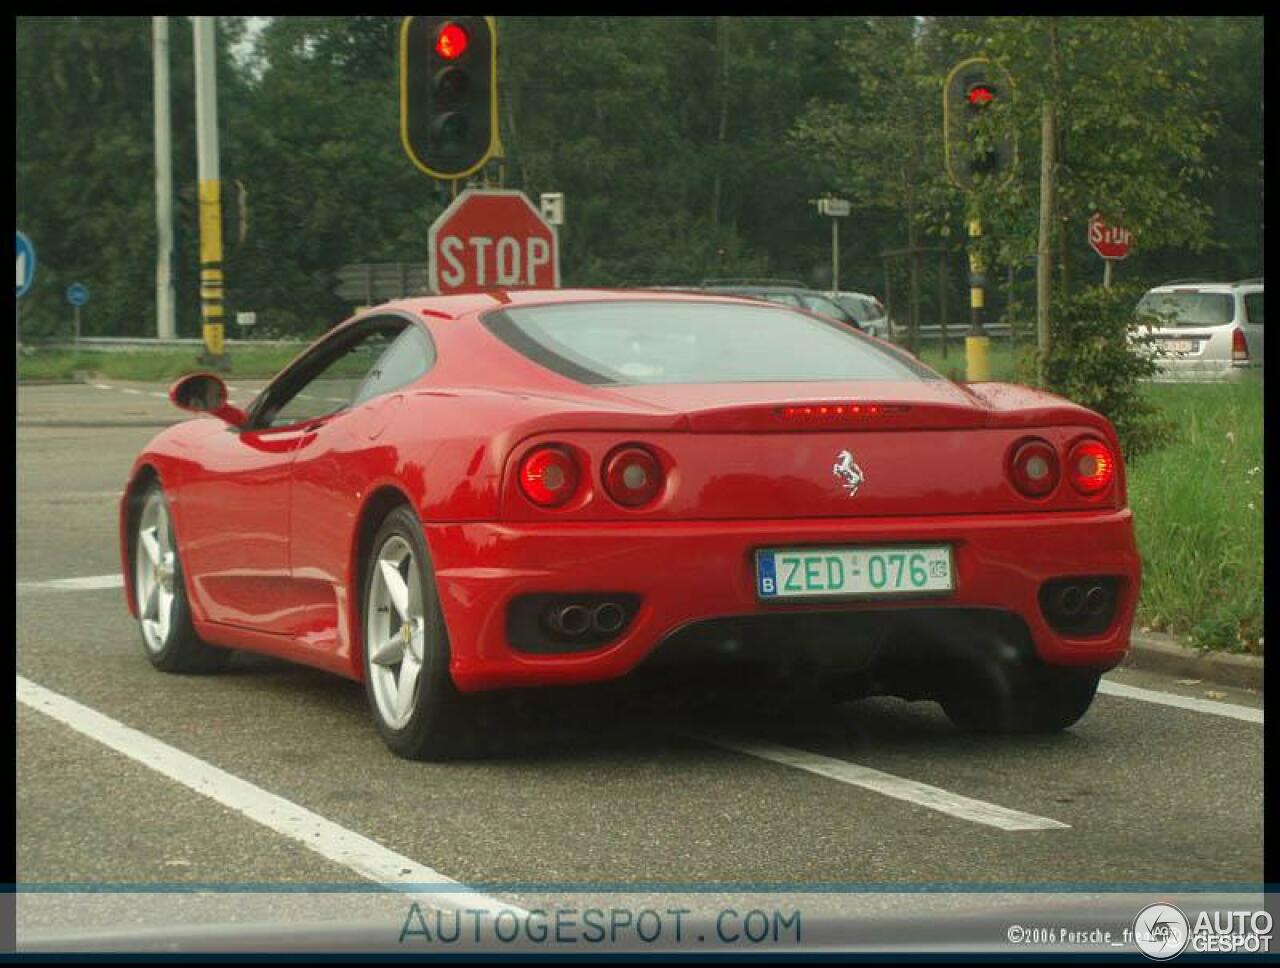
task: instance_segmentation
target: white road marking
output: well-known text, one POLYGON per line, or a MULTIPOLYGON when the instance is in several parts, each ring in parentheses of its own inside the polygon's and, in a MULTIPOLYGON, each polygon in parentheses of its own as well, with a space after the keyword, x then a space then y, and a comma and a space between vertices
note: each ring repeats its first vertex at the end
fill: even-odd
POLYGON ((89 385, 93 387, 100 390, 107 390, 116 389, 112 386, 98 383, 94 383, 89 385))
POLYGON ((134 395, 141 395, 143 392, 132 388, 118 388, 123 392, 127 394, 134 395))
POLYGON ((739 741, 719 736, 699 735, 701 739, 721 747, 822 776, 947 814, 962 819, 1009 831, 1069 829, 1069 824, 967 797, 933 786, 904 778, 846 761, 798 749, 765 743, 739 741))
POLYGON ((1131 686, 1106 680, 1099 683, 1098 693, 1153 703, 1260 724, 1264 722, 1263 710, 1243 705, 1179 695, 1131 686))
POLYGON ((19 588, 24 589, 87 590, 123 587, 123 576, 119 573, 102 575, 37 581, 23 581, 17 583, 19 588))
POLYGON ((149 394, 154 397, 163 398, 167 398, 168 394, 162 392, 156 391, 149 391, 149 394))
MULTIPOLYGON (((433 885, 461 888, 466 886, 296 804, 19 675, 17 679, 17 700, 23 704, 286 837, 376 883, 390 886, 433 885)), ((449 908, 481 908, 492 914, 506 909, 523 918, 528 914, 520 908, 475 891, 465 889, 426 894, 432 904, 449 908)), ((412 896, 423 897, 422 892, 412 891, 412 896)))

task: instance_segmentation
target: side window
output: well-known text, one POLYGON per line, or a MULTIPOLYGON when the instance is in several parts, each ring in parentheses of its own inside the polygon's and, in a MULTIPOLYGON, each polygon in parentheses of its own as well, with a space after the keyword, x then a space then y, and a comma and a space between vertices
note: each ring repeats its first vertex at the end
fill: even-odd
POLYGON ((424 374, 434 362, 434 352, 432 344, 424 331, 418 325, 408 325, 385 350, 367 374, 354 395, 353 403, 358 404, 382 394, 406 385, 424 374))
POLYGON ((1248 323, 1256 325, 1264 325, 1264 292, 1258 292, 1244 294, 1245 312, 1245 317, 1248 323))
POLYGON ((323 350, 303 369, 273 386, 262 410, 255 420, 257 427, 281 427, 330 415, 351 406, 355 402, 357 393, 382 355, 409 323, 397 317, 387 317, 346 336, 323 350))

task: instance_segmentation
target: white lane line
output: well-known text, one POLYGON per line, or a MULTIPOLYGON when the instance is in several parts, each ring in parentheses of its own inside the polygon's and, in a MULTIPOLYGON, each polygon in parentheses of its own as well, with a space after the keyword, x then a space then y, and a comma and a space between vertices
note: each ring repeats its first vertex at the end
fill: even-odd
POLYGON ((97 383, 91 383, 90 386, 96 389, 103 390, 110 390, 115 388, 113 386, 97 383))
MULTIPOLYGON (((464 885, 337 824, 305 808, 18 675, 17 700, 23 704, 286 837, 376 883, 391 886, 429 884, 463 889, 464 885)), ((504 909, 525 917, 523 909, 472 890, 449 890, 428 895, 434 904, 451 908, 482 908, 493 915, 504 909)))
POLYGON ((1263 710, 1243 705, 1179 695, 1141 688, 1114 682, 1104 679, 1099 685, 1098 692, 1113 696, 1143 701, 1260 724, 1264 722, 1263 710))
POLYGON ((143 392, 132 388, 118 388, 124 393, 132 395, 141 395, 143 392))
POLYGON ((169 396, 166 393, 157 391, 148 391, 149 395, 160 398, 166 398, 169 396))
POLYGON ((843 760, 825 756, 798 749, 765 743, 739 741, 719 736, 699 735, 700 739, 721 747, 819 775, 950 815, 962 819, 1009 831, 1061 829, 1070 829, 1069 824, 960 795, 938 787, 903 778, 843 760))
POLYGON ((37 581, 22 581, 17 583, 18 587, 22 589, 88 590, 123 587, 123 576, 119 573, 112 574, 37 581))

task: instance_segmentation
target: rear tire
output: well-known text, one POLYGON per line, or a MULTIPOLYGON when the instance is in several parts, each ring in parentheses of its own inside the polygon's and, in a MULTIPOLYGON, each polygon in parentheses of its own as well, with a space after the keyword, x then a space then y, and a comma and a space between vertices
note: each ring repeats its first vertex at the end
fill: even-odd
POLYGON ((196 674, 222 670, 230 660, 231 651, 206 644, 199 639, 193 628, 183 573, 167 501, 160 483, 154 482, 143 492, 134 526, 133 545, 133 585, 144 649, 153 666, 169 673, 196 674))
POLYGON ((449 672, 450 647, 434 579, 434 571, 419 520, 408 506, 397 507, 386 516, 375 537, 363 571, 362 605, 364 682, 374 722, 386 745, 396 754, 409 760, 448 760, 469 754, 470 747, 471 703, 456 690, 449 672))
POLYGON ((1037 668, 996 669, 983 676, 981 682, 968 684, 942 700, 944 710, 953 723, 962 730, 980 733, 1049 733, 1061 731, 1073 725, 1083 717, 1094 699, 1101 674, 1094 670, 1042 666, 1037 668))

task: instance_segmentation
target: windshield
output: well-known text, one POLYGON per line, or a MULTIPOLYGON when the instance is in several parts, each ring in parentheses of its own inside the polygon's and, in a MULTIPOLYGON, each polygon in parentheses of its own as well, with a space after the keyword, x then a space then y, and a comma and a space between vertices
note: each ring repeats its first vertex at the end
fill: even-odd
POLYGON ((601 384, 644 384, 798 381, 894 381, 943 379, 905 354, 877 346, 848 327, 774 305, 758 305, 638 300, 563 304, 508 309, 481 317, 484 324, 499 338, 534 361, 579 382, 601 384))
POLYGON ((1145 321, 1153 321, 1158 326, 1176 326, 1180 327, 1218 325, 1232 322, 1234 316, 1233 297, 1229 294, 1194 291, 1147 293, 1140 302, 1136 313, 1145 321))

